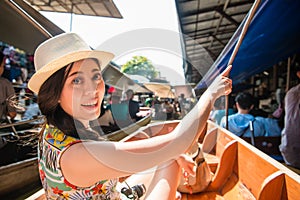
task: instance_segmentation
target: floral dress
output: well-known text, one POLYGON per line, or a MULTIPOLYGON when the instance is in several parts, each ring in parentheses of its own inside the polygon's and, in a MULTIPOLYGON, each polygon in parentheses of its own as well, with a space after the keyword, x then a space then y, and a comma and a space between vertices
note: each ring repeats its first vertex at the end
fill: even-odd
POLYGON ((120 194, 116 189, 118 181, 118 179, 102 180, 89 187, 78 187, 68 182, 64 177, 61 170, 60 165, 60 157, 67 148, 76 143, 81 142, 79 139, 72 137, 66 135, 56 128, 50 127, 47 125, 43 134, 43 140, 39 144, 39 171, 40 177, 47 199, 88 199, 111 200, 117 200, 121 199, 120 194))

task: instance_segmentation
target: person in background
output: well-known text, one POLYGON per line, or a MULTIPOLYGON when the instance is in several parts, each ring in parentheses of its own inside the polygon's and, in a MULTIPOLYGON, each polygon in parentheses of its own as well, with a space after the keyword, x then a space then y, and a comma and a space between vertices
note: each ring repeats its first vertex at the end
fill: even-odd
POLYGON ((180 104, 178 100, 179 99, 175 99, 173 102, 173 107, 174 111, 173 118, 177 120, 177 119, 181 119, 181 109, 180 104))
POLYGON ((161 106, 161 102, 159 97, 155 95, 153 101, 152 105, 153 103, 154 113, 154 119, 160 119, 161 117, 161 108, 160 110, 161 106))
POLYGON ((186 98, 184 93, 181 93, 179 97, 178 96, 178 101, 180 105, 181 109, 181 116, 184 117, 187 113, 189 108, 188 107, 190 106, 189 103, 186 98))
MULTIPOLYGON (((282 135, 280 149, 282 155, 286 164, 296 168, 300 169, 300 83, 290 89, 285 95, 284 104, 284 109, 285 113, 284 120, 284 127, 282 131, 282 135)), ((296 66, 296 69, 295 69, 297 77, 300 79, 300 66, 296 66)))
POLYGON ((40 115, 41 115, 41 114, 37 101, 37 96, 35 95, 33 95, 32 99, 32 103, 30 105, 26 106, 26 108, 25 112, 22 117, 23 120, 27 120, 32 119, 40 115))
POLYGON ((161 109, 162 111, 165 115, 166 116, 166 120, 171 120, 173 117, 173 110, 174 112, 173 106, 169 101, 169 99, 165 99, 163 103, 161 105, 161 109))
POLYGON ((137 114, 139 111, 140 107, 138 102, 134 100, 133 101, 134 93, 132 89, 128 89, 126 92, 126 100, 121 102, 123 103, 127 105, 128 105, 129 114, 131 118, 132 121, 135 122, 141 119, 137 116, 137 114))
MULTIPOLYGON (((254 131, 254 136, 263 136, 265 135, 265 131, 264 126, 260 121, 256 120, 254 116, 250 114, 249 113, 251 109, 252 109, 254 105, 253 101, 253 97, 250 93, 246 92, 240 92, 236 97, 235 99, 236 105, 238 112, 229 116, 228 117, 228 130, 237 135, 238 136, 247 137, 251 137, 251 128, 250 123, 252 122, 253 123, 254 131)), ((224 127, 226 126, 225 117, 223 117, 221 121, 221 126, 224 127)))
POLYGON ((116 93, 112 93, 109 98, 109 103, 106 105, 106 109, 110 109, 108 110, 112 111, 111 109, 112 105, 120 104, 121 102, 121 97, 116 93))
POLYGON ((31 78, 28 84, 29 88, 38 95, 38 101, 41 112, 48 119, 39 141, 39 169, 40 177, 47 199, 91 199, 116 200, 125 199, 123 188, 135 192, 134 186, 139 185, 139 193, 146 199, 172 200, 176 198, 176 193, 183 168, 189 175, 195 175, 196 166, 192 159, 185 154, 198 140, 198 138, 206 125, 209 113, 216 98, 223 95, 228 95, 232 89, 232 80, 227 78, 232 66, 225 69, 212 83, 200 98, 197 105, 193 108, 174 130, 167 134, 136 141, 124 142, 117 142, 109 141, 102 137, 90 126, 91 122, 97 120, 100 114, 100 107, 105 91, 105 85, 100 71, 113 59, 113 54, 97 50, 92 50, 76 33, 64 33, 49 39, 38 46, 34 54, 36 72, 31 78), (124 182, 120 182, 118 177, 129 177, 124 182))
POLYGON ((276 110, 272 113, 272 117, 278 120, 279 127, 282 129, 284 128, 284 118, 285 114, 284 109, 284 103, 285 91, 283 87, 283 86, 281 87, 276 89, 275 97, 276 97, 277 106, 276 110))
MULTIPOLYGON (((225 99, 223 95, 222 97, 218 98, 215 102, 214 107, 211 113, 210 118, 211 120, 215 122, 219 125, 220 125, 222 119, 225 115, 225 99)), ((233 108, 228 108, 228 115, 231 115, 235 113, 233 108)))
POLYGON ((152 95, 151 95, 147 98, 146 99, 144 103, 146 107, 151 107, 149 108, 153 107, 153 99, 154 99, 152 95))
POLYGON ((2 77, 3 71, 4 73, 5 63, 5 57, 3 53, 1 51, 0 53, 0 121, 2 122, 7 121, 7 117, 12 120, 16 117, 17 114, 16 109, 13 105, 12 99, 15 95, 15 91, 11 82, 7 79, 2 77))
POLYGON ((270 137, 274 137, 281 136, 281 131, 283 130, 280 128, 279 121, 278 119, 271 117, 262 117, 258 116, 255 118, 258 122, 259 121, 264 125, 265 135, 263 136, 270 137))

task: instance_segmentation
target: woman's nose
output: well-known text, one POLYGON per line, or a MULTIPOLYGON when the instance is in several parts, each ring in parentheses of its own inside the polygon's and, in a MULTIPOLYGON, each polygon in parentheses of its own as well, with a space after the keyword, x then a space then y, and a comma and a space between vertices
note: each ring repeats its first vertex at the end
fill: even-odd
POLYGON ((98 84, 94 81, 87 81, 85 85, 85 88, 84 89, 86 93, 95 93, 97 92, 98 84))

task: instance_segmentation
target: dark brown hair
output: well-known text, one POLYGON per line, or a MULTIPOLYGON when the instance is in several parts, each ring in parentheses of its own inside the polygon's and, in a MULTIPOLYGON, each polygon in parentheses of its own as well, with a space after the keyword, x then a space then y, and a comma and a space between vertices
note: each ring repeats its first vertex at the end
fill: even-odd
POLYGON ((65 83, 67 77, 71 69, 72 69, 73 63, 68 67, 66 66, 56 72, 45 81, 42 85, 39 91, 38 96, 38 102, 41 112, 47 119, 48 123, 55 126, 66 134, 72 136, 75 129, 76 130, 73 117, 68 114, 63 110, 58 102, 60 98, 63 87, 65 83))

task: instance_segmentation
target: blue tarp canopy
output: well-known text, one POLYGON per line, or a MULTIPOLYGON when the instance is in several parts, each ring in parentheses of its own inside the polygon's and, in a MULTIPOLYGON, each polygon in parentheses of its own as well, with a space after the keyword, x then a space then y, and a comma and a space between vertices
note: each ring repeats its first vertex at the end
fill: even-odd
MULTIPOLYGON (((300 0, 263 0, 260 4, 251 23, 233 62, 233 68, 230 74, 234 84, 237 84, 248 78, 269 68, 281 61, 296 53, 299 53, 300 47, 300 0)), ((195 88, 200 89, 205 87, 210 84, 219 73, 225 69, 242 30, 245 20, 244 20, 226 46, 207 73, 195 88)))

